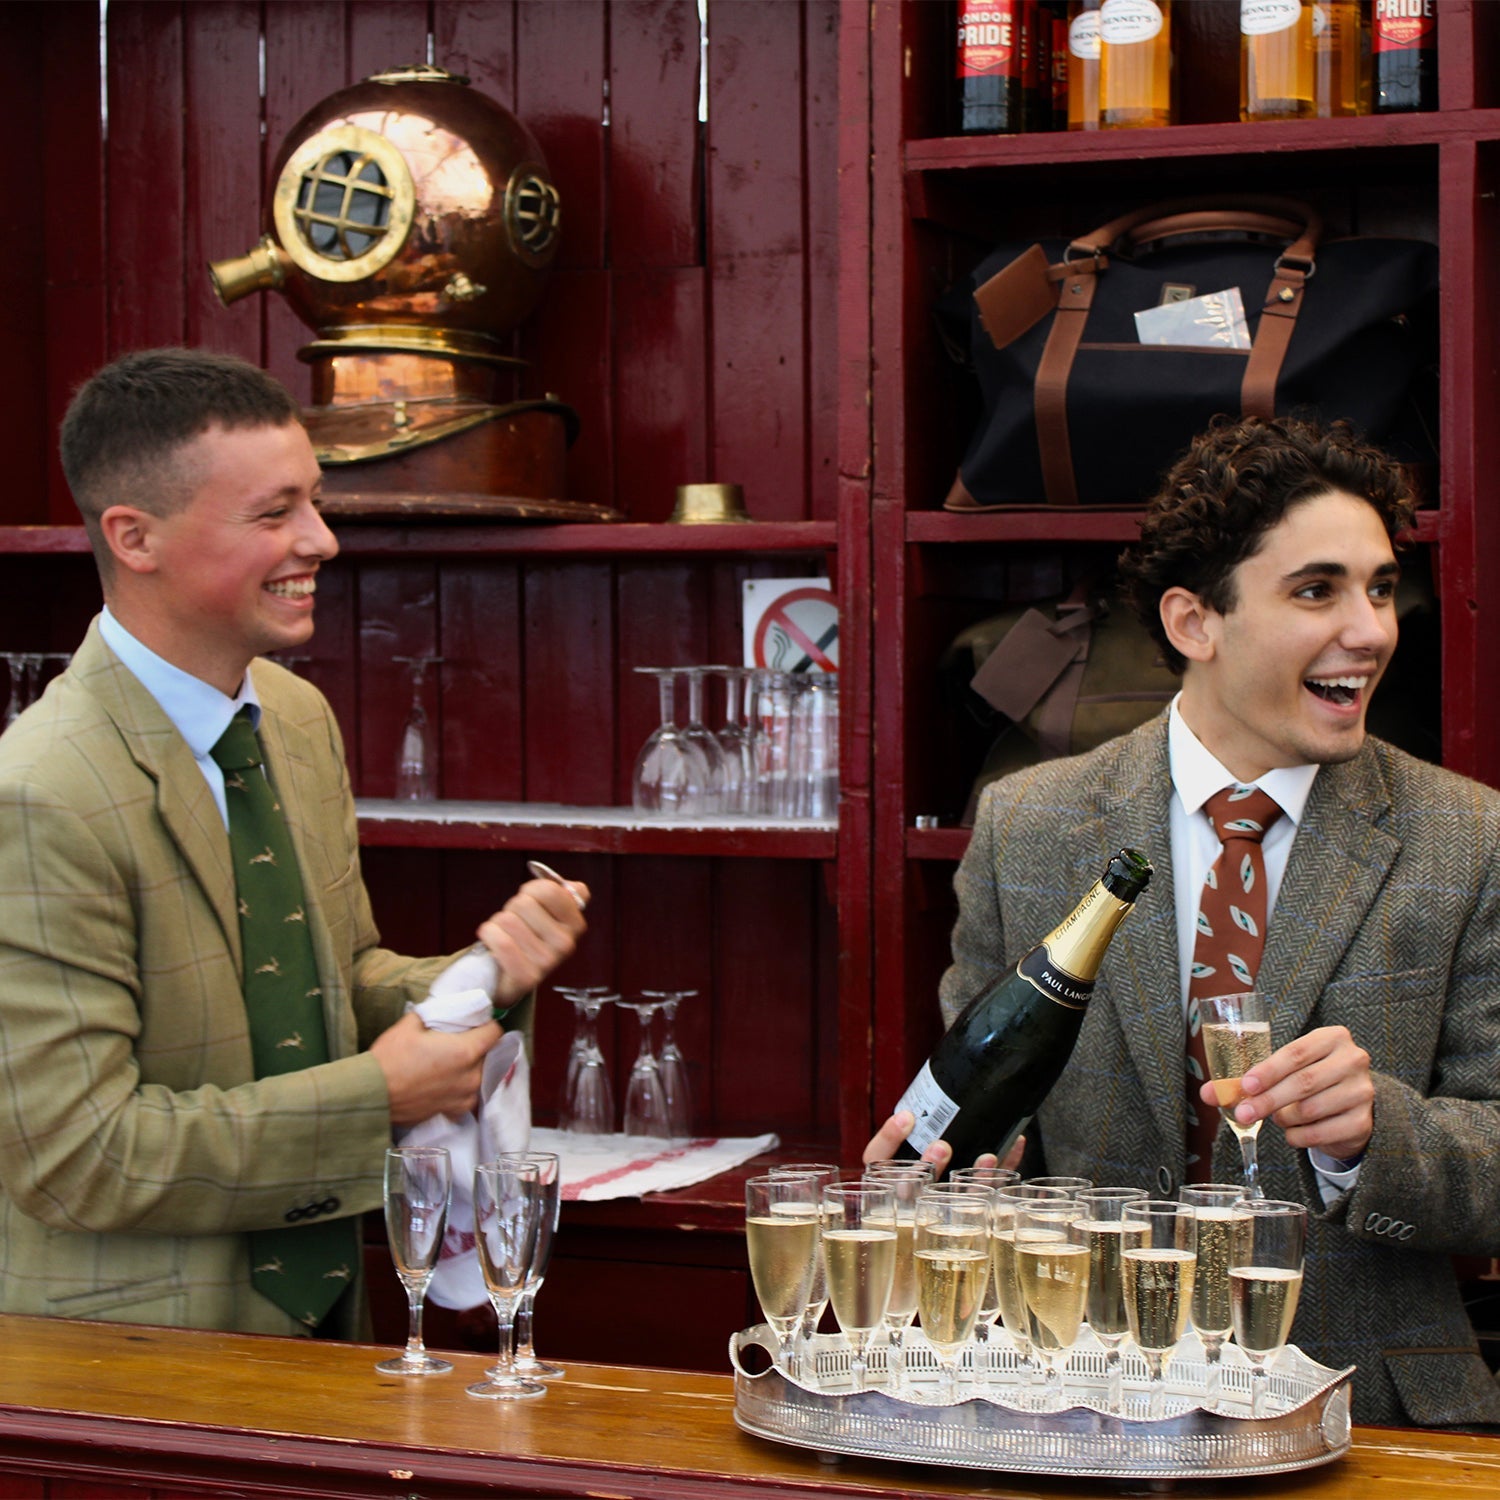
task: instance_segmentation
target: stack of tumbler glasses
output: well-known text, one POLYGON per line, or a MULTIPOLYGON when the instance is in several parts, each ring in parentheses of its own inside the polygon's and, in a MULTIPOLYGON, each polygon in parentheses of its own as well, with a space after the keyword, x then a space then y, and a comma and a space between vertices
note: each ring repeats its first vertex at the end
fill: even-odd
POLYGON ((945 1404, 979 1395, 1032 1411, 1056 1411, 1075 1404, 1100 1405, 1112 1415, 1165 1416, 1167 1364, 1191 1324, 1202 1347, 1207 1376, 1193 1403, 1211 1409, 1223 1401, 1222 1352, 1231 1338, 1249 1362, 1250 1416, 1266 1414, 1269 1363, 1288 1339, 1302 1283, 1306 1209, 1298 1203, 1246 1197, 1242 1185, 1184 1186, 1178 1200, 1156 1200, 1138 1188, 1097 1186, 1082 1178, 1021 1178, 1003 1168, 962 1168, 940 1183, 927 1163, 884 1161, 847 1180, 829 1164, 788 1164, 746 1182, 747 1238, 752 1276, 765 1317, 781 1342, 776 1362, 793 1380, 818 1386, 813 1340, 829 1302, 848 1348, 847 1390, 879 1386, 900 1399, 945 1404), (1104 1387, 1068 1381, 1071 1356, 1103 1348, 1104 1387), (1121 1350, 1128 1340, 1143 1356, 1148 1382, 1127 1396, 1121 1350), (938 1381, 911 1378, 916 1350, 924 1371, 935 1358, 938 1381))

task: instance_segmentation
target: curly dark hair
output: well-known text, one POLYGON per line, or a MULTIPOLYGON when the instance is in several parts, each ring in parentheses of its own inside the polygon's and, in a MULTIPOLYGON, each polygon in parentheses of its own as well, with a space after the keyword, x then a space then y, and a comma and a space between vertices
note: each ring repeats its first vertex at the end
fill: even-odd
POLYGON ((1171 587, 1184 587, 1221 615, 1236 605, 1235 569, 1258 550, 1265 536, 1295 504, 1336 489, 1364 499, 1374 508, 1394 545, 1415 523, 1416 500, 1404 468, 1384 452, 1360 439, 1346 422, 1320 424, 1303 420, 1218 417, 1174 465, 1146 509, 1139 541, 1123 550, 1119 560, 1122 594, 1162 649, 1169 669, 1180 675, 1187 664, 1167 639, 1160 617, 1160 598, 1171 587))

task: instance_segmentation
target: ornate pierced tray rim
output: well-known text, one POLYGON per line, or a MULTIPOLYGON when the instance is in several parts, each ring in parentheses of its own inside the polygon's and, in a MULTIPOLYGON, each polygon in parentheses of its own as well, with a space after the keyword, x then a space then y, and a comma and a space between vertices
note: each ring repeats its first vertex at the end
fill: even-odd
MULTIPOLYGON (((866 1413, 898 1423, 913 1423, 943 1432, 942 1414, 973 1408, 973 1429, 1011 1439, 1011 1451, 989 1445, 962 1452, 872 1440, 843 1432, 809 1432, 778 1425, 766 1408, 778 1404, 803 1415, 823 1414, 836 1428, 850 1395, 812 1390, 773 1368, 754 1374, 741 1364, 740 1351, 753 1345, 770 1354, 779 1342, 766 1324, 732 1335, 728 1347, 735 1380, 735 1423, 745 1432, 771 1441, 827 1453, 946 1467, 1083 1478, 1180 1479, 1251 1477, 1298 1471, 1332 1463, 1350 1450, 1348 1391, 1353 1367, 1337 1371, 1318 1364, 1291 1345, 1282 1354, 1305 1389, 1297 1406, 1257 1420, 1233 1411, 1181 1410, 1162 1419, 1112 1418, 1082 1405, 1057 1413, 1030 1413, 978 1394, 946 1406, 903 1401, 876 1389, 857 1396, 866 1413), (1311 1448, 1319 1440, 1324 1450, 1257 1458, 1210 1452, 1199 1461, 1183 1457, 1168 1461, 1139 1454, 1153 1439, 1203 1444, 1213 1448, 1242 1447, 1259 1435, 1285 1434, 1311 1448), (1097 1442, 1106 1438, 1120 1455, 1106 1462, 1065 1451, 1069 1438, 1097 1442), (1061 1418, 1101 1423, 1096 1432, 1070 1432, 1061 1418), (1030 1438, 1053 1448, 1051 1456, 1015 1451, 1030 1438), (784 1392, 779 1402, 769 1391, 784 1392)), ((818 1346, 839 1345, 838 1336, 823 1335, 818 1346)), ((919 1329, 907 1335, 922 1347, 919 1329)))

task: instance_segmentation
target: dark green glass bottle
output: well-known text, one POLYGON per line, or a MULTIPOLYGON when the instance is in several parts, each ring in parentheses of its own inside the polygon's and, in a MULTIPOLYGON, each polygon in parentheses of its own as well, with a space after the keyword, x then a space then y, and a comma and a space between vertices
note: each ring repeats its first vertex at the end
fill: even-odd
POLYGON ((1071 914, 1009 972, 984 988, 960 1014, 896 1105, 916 1115, 916 1126, 896 1155, 915 1159, 930 1141, 943 1138, 953 1148, 953 1166, 969 1165, 983 1152, 1005 1153, 1059 1077, 1074 1047, 1100 965, 1114 934, 1149 881, 1153 868, 1141 853, 1122 848, 1071 914))

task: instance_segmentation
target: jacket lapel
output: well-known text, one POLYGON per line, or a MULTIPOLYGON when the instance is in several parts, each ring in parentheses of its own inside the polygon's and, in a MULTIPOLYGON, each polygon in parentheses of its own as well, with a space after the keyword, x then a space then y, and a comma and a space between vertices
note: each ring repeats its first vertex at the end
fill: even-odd
POLYGON ((145 687, 107 648, 94 622, 69 669, 79 674, 116 726, 132 759, 156 784, 158 813, 164 826, 212 906, 237 968, 242 965, 235 883, 224 822, 206 780, 185 741, 145 687))
POLYGON ((1273 1048, 1282 1047, 1302 1033, 1321 995, 1360 929, 1399 851, 1400 840, 1381 826, 1390 808, 1390 797, 1373 754, 1367 747, 1353 761, 1321 768, 1297 831, 1270 923, 1257 984, 1270 1006, 1273 1048))

